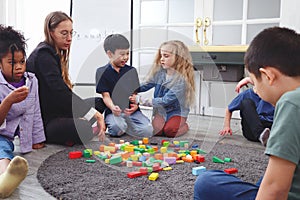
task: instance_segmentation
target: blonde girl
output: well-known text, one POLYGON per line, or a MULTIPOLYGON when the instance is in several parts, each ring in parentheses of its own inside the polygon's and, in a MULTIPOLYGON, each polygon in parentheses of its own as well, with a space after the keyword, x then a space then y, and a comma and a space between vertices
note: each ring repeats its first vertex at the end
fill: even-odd
POLYGON ((195 97, 195 93, 194 70, 190 53, 187 47, 183 42, 176 40, 173 40, 162 43, 160 46, 155 57, 153 65, 145 81, 139 89, 138 92, 144 92, 154 87, 154 96, 151 101, 153 106, 153 116, 152 123, 154 130, 154 134, 158 136, 176 137, 185 134, 190 129, 186 122, 191 106, 194 102, 195 97))

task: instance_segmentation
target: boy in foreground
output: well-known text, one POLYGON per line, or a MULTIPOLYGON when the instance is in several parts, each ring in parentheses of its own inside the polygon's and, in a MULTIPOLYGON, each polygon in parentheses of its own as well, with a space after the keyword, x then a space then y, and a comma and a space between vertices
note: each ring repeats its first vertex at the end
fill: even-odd
POLYGON ((250 45, 245 55, 245 64, 257 90, 258 95, 264 100, 275 106, 274 122, 272 128, 265 152, 269 157, 269 162, 261 184, 260 180, 256 185, 242 181, 236 177, 217 170, 213 170, 200 174, 196 181, 194 189, 194 199, 255 199, 259 200, 280 199, 300 199, 299 191, 300 189, 300 172, 299 168, 300 152, 300 123, 299 123, 300 109, 300 35, 294 31, 286 28, 275 27, 264 30, 256 36, 250 45))

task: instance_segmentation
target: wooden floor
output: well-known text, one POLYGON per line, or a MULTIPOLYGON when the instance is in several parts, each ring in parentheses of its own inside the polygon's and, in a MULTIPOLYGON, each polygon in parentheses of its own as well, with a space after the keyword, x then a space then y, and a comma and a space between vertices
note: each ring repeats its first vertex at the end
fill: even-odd
MULTIPOLYGON (((240 125, 240 120, 232 120, 233 136, 220 137, 217 132, 222 128, 223 122, 223 118, 210 117, 208 116, 191 115, 188 120, 190 127, 190 131, 184 137, 201 139, 210 143, 209 148, 212 148, 211 142, 218 142, 230 143, 239 145, 244 146, 250 146, 258 148, 264 148, 258 143, 250 142, 243 138, 241 134, 240 125)), ((34 150, 33 152, 23 155, 21 155, 27 159, 29 166, 29 171, 27 176, 25 179, 12 195, 12 196, 6 199, 17 200, 41 200, 39 199, 48 200, 55 199, 42 188, 37 179, 37 171, 41 163, 49 156, 59 151, 64 149, 65 147, 57 145, 48 145, 44 148, 39 150, 34 150)), ((19 151, 18 140, 15 141, 16 148, 15 152, 19 155, 19 151)))

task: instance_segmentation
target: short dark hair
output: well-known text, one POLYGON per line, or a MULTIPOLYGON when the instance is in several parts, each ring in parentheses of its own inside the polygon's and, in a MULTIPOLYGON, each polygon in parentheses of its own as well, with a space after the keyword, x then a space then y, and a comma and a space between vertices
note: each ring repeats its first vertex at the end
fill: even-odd
POLYGON ((10 52, 15 51, 22 51, 22 52, 26 57, 26 53, 25 50, 27 46, 26 45, 26 41, 23 35, 19 32, 15 30, 10 26, 7 26, 7 27, 1 24, 0 25, 0 59, 1 59, 7 54, 10 52))
POLYGON ((261 32, 253 39, 248 48, 245 55, 244 60, 245 65, 249 72, 254 74, 259 80, 261 76, 259 69, 267 66, 271 66, 277 69, 285 75, 290 76, 300 76, 300 35, 293 30, 287 28, 281 27, 272 27, 265 29, 261 32))
POLYGON ((111 34, 106 37, 104 41, 104 48, 105 52, 110 51, 113 53, 114 53, 116 49, 129 49, 130 45, 128 39, 124 36, 120 34, 111 34))

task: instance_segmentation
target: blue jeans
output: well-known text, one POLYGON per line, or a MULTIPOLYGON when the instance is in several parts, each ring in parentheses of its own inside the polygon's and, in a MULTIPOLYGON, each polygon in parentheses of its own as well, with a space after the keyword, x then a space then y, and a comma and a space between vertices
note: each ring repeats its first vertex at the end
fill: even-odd
POLYGON ((107 125, 108 131, 111 136, 120 136, 124 134, 125 132, 129 135, 137 137, 152 137, 153 135, 153 128, 151 123, 149 119, 140 111, 137 111, 132 114, 133 115, 127 116, 123 113, 122 112, 121 116, 116 116, 112 114, 108 114, 105 118, 105 121, 107 125))
POLYGON ((12 160, 14 157, 13 153, 14 149, 14 145, 12 141, 9 140, 5 137, 1 135, 0 136, 0 159, 2 159, 6 158, 12 160))
POLYGON ((254 200, 256 197, 262 178, 258 181, 256 185, 249 183, 245 182, 241 180, 235 176, 231 175, 219 170, 210 170, 202 173, 198 176, 194 186, 194 200, 213 200, 217 199, 224 200, 254 200))

